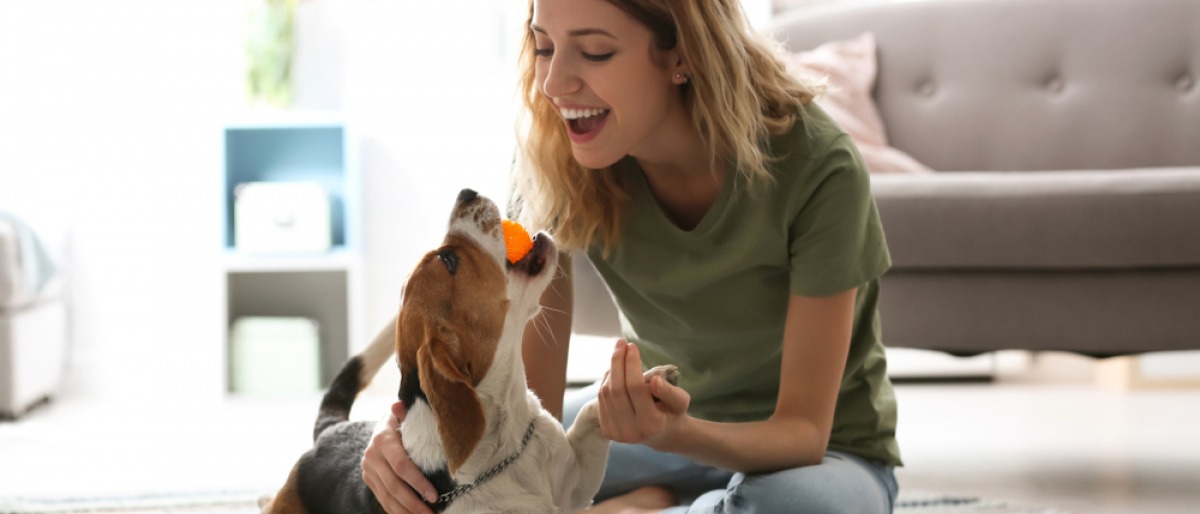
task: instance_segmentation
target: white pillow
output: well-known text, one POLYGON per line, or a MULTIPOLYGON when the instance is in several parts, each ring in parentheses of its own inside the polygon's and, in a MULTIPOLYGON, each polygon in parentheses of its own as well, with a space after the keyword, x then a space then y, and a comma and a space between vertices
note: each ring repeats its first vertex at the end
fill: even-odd
POLYGON ((788 54, 784 57, 792 71, 807 81, 824 81, 830 88, 816 101, 848 134, 855 143, 871 173, 927 173, 933 171, 904 152, 888 145, 884 124, 872 96, 877 71, 875 38, 869 31, 851 39, 829 42, 809 51, 788 54))

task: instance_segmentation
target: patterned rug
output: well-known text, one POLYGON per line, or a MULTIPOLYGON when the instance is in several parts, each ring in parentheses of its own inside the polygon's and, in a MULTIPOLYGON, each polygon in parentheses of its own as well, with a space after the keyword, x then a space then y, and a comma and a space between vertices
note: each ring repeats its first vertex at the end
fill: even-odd
MULTIPOLYGON (((257 503, 263 491, 219 491, 215 492, 174 493, 114 496, 40 498, 36 497, 14 498, 0 498, 0 514, 69 514, 92 513, 125 514, 255 514, 259 512, 257 503)), ((916 491, 912 492, 902 491, 894 512, 904 514, 946 514, 969 513, 1006 514, 1067 514, 1067 511, 1050 508, 1030 508, 999 501, 916 491)))

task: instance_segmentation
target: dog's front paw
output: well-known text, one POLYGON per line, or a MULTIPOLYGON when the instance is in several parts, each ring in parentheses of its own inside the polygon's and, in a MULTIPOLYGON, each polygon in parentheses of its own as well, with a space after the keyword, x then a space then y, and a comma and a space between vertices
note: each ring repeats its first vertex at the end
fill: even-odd
POLYGON ((599 418, 600 409, 598 399, 592 399, 583 406, 577 415, 574 423, 581 426, 594 427, 598 430, 600 425, 599 418))
POLYGON ((648 385, 654 376, 661 376, 669 383, 674 386, 678 385, 680 374, 678 367, 674 365, 661 365, 647 370, 643 375, 645 381, 648 385))

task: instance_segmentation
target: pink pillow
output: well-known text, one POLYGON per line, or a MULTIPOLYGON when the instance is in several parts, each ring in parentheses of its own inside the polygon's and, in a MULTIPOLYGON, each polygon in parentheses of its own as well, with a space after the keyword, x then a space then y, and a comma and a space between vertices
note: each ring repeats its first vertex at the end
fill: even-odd
POLYGON ((868 32, 851 39, 829 42, 809 51, 789 54, 785 57, 790 68, 805 80, 827 83, 827 92, 817 99, 817 103, 844 129, 856 144, 870 172, 875 173, 925 173, 933 171, 905 153, 888 145, 883 121, 871 95, 876 76, 876 46, 873 34, 868 32))

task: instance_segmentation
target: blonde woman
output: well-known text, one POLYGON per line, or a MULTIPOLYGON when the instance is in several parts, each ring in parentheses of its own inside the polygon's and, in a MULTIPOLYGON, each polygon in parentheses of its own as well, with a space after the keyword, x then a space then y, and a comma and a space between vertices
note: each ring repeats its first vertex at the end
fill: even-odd
MULTIPOLYGON (((788 74, 769 44, 756 39, 747 28, 738 0, 532 0, 522 68, 521 90, 528 114, 517 164, 515 206, 528 226, 549 227, 562 247, 583 249, 605 280, 620 307, 625 339, 618 340, 605 378, 563 401, 570 322, 570 274, 561 275, 543 300, 547 313, 526 331, 525 361, 531 387, 568 426, 584 402, 599 396, 603 431, 613 442, 606 478, 591 513, 890 512, 897 490, 893 469, 901 463, 895 436, 896 404, 888 378, 877 313, 878 279, 891 264, 862 161, 847 135, 812 102, 813 91, 788 74), (642 367, 669 363, 681 366, 680 386, 641 380, 642 367)), ((389 512, 424 511, 415 492, 431 489, 406 458, 395 431, 380 430, 363 460, 364 477, 389 512)))

